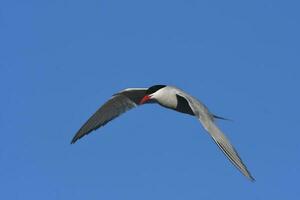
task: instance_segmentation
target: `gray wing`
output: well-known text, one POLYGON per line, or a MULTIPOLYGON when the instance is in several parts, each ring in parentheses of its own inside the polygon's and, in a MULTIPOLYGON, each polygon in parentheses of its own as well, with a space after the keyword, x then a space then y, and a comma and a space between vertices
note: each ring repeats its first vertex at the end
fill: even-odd
POLYGON ((254 181, 255 180, 245 165, 235 149, 227 138, 222 132, 215 124, 212 120, 211 118, 207 118, 203 119, 199 118, 200 121, 211 136, 215 142, 227 157, 241 172, 243 174, 252 181, 254 181))
POLYGON ((79 130, 72 139, 71 144, 73 144, 79 139, 109 122, 123 113, 137 106, 141 100, 145 95, 147 89, 145 88, 131 88, 122 91, 112 96, 113 97, 109 100, 97 110, 79 130))
POLYGON ((255 180, 250 173, 235 149, 227 138, 222 131, 218 128, 214 122, 214 120, 213 116, 208 110, 206 106, 194 98, 184 93, 183 94, 188 101, 190 106, 199 120, 203 126, 213 139, 218 146, 227 157, 241 172, 243 174, 252 181, 254 181, 255 180))

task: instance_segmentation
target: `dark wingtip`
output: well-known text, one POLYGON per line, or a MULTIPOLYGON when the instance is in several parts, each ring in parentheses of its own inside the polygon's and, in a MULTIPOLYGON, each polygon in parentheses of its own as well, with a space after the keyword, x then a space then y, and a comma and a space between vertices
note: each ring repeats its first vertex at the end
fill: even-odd
POLYGON ((256 181, 254 177, 250 174, 249 173, 249 177, 248 177, 251 182, 255 182, 256 181))
POLYGON ((71 144, 77 143, 75 142, 83 136, 84 135, 80 136, 79 131, 73 138, 71 141, 71 144))
POLYGON ((245 165, 246 169, 245 167, 246 173, 247 174, 243 174, 252 182, 255 182, 256 181, 254 177, 253 177, 245 165))
POLYGON ((70 143, 70 144, 74 144, 77 140, 77 138, 75 136, 70 143))

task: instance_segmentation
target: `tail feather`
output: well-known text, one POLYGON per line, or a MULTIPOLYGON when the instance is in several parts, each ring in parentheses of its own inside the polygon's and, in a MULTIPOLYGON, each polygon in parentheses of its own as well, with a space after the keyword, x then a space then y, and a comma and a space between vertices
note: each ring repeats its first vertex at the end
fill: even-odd
POLYGON ((213 116, 212 114, 213 118, 218 119, 229 121, 234 121, 228 118, 226 118, 219 116, 213 114, 213 116))

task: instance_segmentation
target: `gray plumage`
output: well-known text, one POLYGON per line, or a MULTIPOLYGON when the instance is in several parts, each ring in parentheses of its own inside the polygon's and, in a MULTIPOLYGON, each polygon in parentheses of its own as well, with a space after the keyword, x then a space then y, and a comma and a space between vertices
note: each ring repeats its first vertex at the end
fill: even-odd
POLYGON ((214 121, 215 118, 222 119, 226 119, 212 114, 204 104, 195 98, 186 93, 180 89, 175 87, 162 85, 156 85, 149 88, 130 88, 122 91, 116 94, 102 106, 98 110, 80 129, 76 134, 70 143, 74 143, 79 139, 85 135, 98 128, 105 125, 108 122, 112 120, 121 114, 135 107, 141 103, 157 103, 164 107, 183 113, 189 114, 194 116, 198 119, 217 145, 238 170, 253 182, 254 179, 243 162, 235 149, 227 138, 217 126, 214 121))
POLYGON ((125 112, 135 107, 139 104, 139 102, 143 97, 144 96, 147 89, 145 88, 139 88, 135 89, 127 89, 120 92, 112 96, 113 97, 109 100, 97 110, 79 130, 73 138, 71 142, 73 144, 79 139, 88 134, 92 131, 97 129, 120 115, 125 112))
MULTIPOLYGON (((163 94, 168 93, 168 98, 172 98, 172 95, 179 95, 185 98, 189 104, 194 113, 195 117, 197 117, 200 122, 218 146, 227 157, 241 172, 243 174, 252 181, 255 180, 243 162, 235 149, 227 138, 221 130, 217 126, 214 121, 214 114, 212 114, 204 104, 194 97, 190 95, 178 88, 170 86, 168 86, 159 92, 163 94)), ((161 104, 163 104, 164 98, 161 98, 161 104)), ((159 94, 157 95, 160 100, 161 95, 159 94)), ((220 119, 221 117, 215 117, 220 119)))

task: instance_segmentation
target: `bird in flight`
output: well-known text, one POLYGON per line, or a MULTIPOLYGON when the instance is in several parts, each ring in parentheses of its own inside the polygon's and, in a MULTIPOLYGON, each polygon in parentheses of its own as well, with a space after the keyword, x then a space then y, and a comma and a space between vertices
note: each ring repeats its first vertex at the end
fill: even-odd
POLYGON ((215 118, 224 119, 211 113, 205 105, 198 100, 177 87, 162 85, 155 85, 148 88, 129 88, 115 94, 91 116, 88 120, 79 130, 72 139, 71 144, 73 144, 79 139, 109 122, 123 113, 137 106, 150 103, 157 103, 163 107, 194 116, 198 119, 204 128, 221 150, 238 170, 250 180, 254 182, 254 179, 241 159, 235 149, 227 138, 215 124, 215 118))

